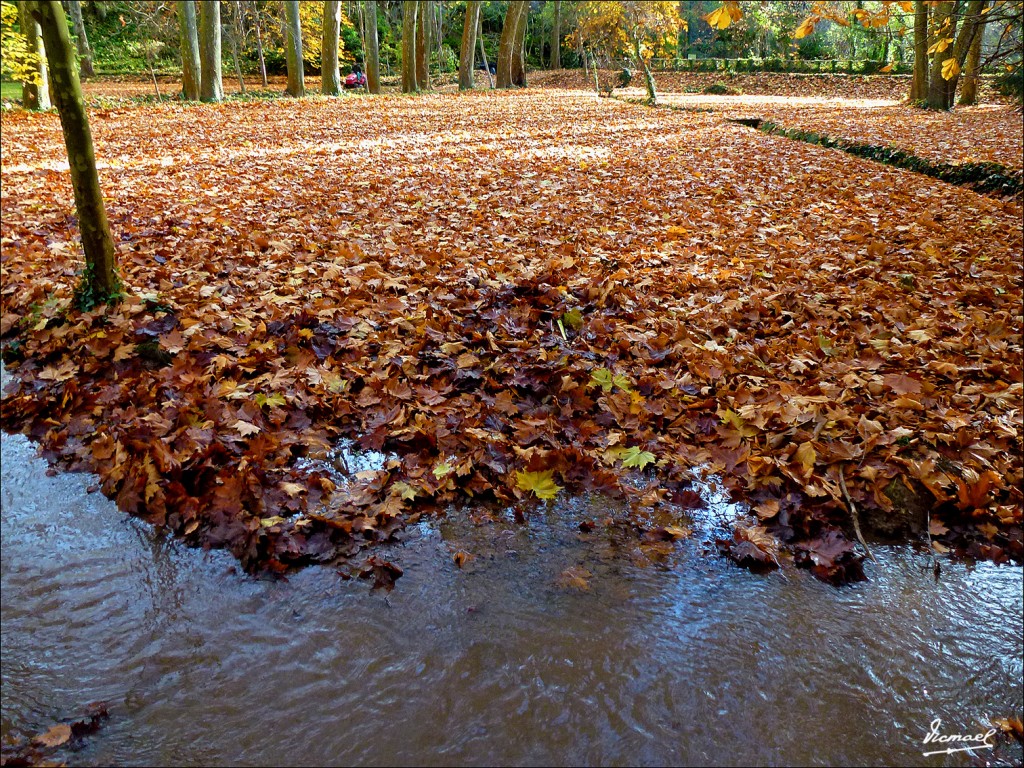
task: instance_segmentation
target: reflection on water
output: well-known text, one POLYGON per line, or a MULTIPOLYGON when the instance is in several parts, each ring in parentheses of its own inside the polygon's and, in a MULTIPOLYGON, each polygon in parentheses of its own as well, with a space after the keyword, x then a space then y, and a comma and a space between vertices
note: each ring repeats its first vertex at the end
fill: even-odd
POLYGON ((62 756, 72 764, 565 764, 764 763, 969 765, 985 760, 1019 764, 1020 747, 924 759, 921 741, 936 716, 954 733, 984 732, 991 717, 1020 716, 1024 685, 1021 569, 947 564, 936 584, 927 559, 904 548, 879 548, 871 582, 836 590, 797 570, 755 576, 711 555, 699 536, 679 544, 665 562, 653 562, 627 540, 577 529, 580 519, 603 516, 602 501, 581 499, 533 515, 524 526, 505 520, 473 522, 466 513, 417 526, 387 555, 406 569, 392 595, 370 594, 365 582, 344 582, 330 569, 311 568, 280 581, 257 581, 236 573, 230 555, 187 550, 121 514, 80 475, 44 476, 45 467, 23 437, 2 436, 2 736, 24 737, 96 700, 109 700, 111 718, 80 752, 62 756), (473 555, 461 571, 451 560, 457 550, 473 555), (586 578, 567 584, 563 573, 574 568, 586 578))

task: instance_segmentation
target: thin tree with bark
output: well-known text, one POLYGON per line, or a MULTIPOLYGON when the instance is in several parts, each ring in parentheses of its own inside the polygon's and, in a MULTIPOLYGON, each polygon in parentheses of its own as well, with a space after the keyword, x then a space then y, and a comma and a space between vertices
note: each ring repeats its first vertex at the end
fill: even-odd
POLYGON ((325 0, 324 4, 323 19, 322 45, 321 52, 322 94, 336 96, 340 95, 342 89, 340 76, 338 43, 340 34, 340 0, 325 0))
POLYGON ((283 0, 286 32, 285 46, 287 77, 286 95, 297 98, 305 96, 304 75, 300 13, 298 0, 283 0))
POLYGON ((366 20, 366 48, 365 48, 367 87, 368 93, 377 94, 381 93, 380 76, 379 51, 378 22, 377 17, 377 5, 376 0, 366 0, 365 10, 366 20))
POLYGON ((474 90, 474 68, 477 31, 481 9, 481 0, 467 0, 460 53, 459 76, 459 90, 474 90))
POLYGON ((478 24, 477 35, 481 54, 482 64, 487 76, 489 88, 494 89, 494 84, 486 52, 483 30, 483 16, 481 12, 478 16, 478 24))
POLYGON ((200 96, 203 102, 219 102, 223 100, 220 11, 220 2, 199 2, 200 67, 201 71, 200 96))
POLYGON ((525 48, 530 4, 527 0, 521 3, 523 9, 518 17, 517 21, 512 58, 512 84, 518 87, 526 87, 525 48))
POLYGON ((264 53, 262 35, 262 25, 260 19, 260 10, 255 0, 252 1, 252 7, 254 12, 253 19, 253 25, 256 36, 257 50, 263 89, 267 89, 268 85, 267 72, 264 53))
POLYGON ((963 80, 960 98, 958 103, 963 106, 971 106, 977 104, 978 87, 981 68, 981 56, 983 39, 988 15, 985 11, 990 7, 986 2, 986 8, 978 22, 978 26, 968 51, 963 73, 963 80))
POLYGON ((68 5, 71 15, 75 32, 76 42, 80 63, 80 77, 93 77, 95 73, 92 58, 92 51, 89 43, 82 13, 81 0, 69 0, 68 5))
POLYGON ((556 70, 562 68, 561 59, 561 0, 554 0, 553 5, 553 16, 551 34, 551 52, 549 65, 549 69, 556 70))
POLYGON ((416 65, 417 43, 416 38, 417 18, 419 10, 419 0, 403 0, 402 7, 402 20, 403 24, 402 41, 402 93, 414 93, 419 91, 416 74, 416 65))
POLYGON ((431 23, 432 5, 431 0, 419 0, 419 7, 416 34, 415 70, 418 90, 431 90, 429 72, 429 59, 431 43, 431 23))
POLYGON ((32 77, 23 81, 22 86, 22 104, 25 109, 32 110, 45 110, 51 107, 49 76, 44 41, 40 30, 40 26, 31 13, 30 2, 22 0, 19 4, 20 24, 25 37, 28 51, 36 54, 32 77))
POLYGON ((183 94, 185 99, 191 101, 199 100, 200 96, 201 71, 198 26, 195 4, 195 0, 176 0, 176 12, 179 29, 179 45, 182 62, 183 94))
POLYGON ((115 300, 120 296, 122 287, 116 272, 115 251, 98 178, 93 143, 82 91, 76 58, 63 8, 59 0, 31 0, 28 9, 35 21, 39 23, 53 84, 54 97, 60 118, 67 152, 80 234, 86 263, 81 282, 76 290, 76 304, 86 310, 115 300))

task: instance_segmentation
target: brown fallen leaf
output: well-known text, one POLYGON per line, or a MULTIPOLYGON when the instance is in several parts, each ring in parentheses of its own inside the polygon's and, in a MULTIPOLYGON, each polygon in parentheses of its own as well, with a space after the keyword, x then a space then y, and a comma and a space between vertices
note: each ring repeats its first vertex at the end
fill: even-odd
POLYGON ((593 575, 590 571, 583 567, 578 566, 571 566, 563 571, 558 578, 558 583, 562 588, 583 591, 589 591, 590 587, 589 581, 593 575))
POLYGON ((50 748, 59 746, 67 742, 72 737, 72 730, 70 725, 61 723, 53 726, 47 731, 34 737, 33 742, 41 746, 50 748))

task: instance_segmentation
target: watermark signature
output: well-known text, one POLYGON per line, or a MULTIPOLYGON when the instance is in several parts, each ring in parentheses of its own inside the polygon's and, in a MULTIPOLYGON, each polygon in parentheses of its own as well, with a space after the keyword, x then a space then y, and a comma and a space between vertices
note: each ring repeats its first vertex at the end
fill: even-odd
POLYGON ((939 731, 942 727, 942 719, 937 717, 930 723, 930 730, 923 740, 923 745, 947 745, 942 749, 922 752, 924 756, 929 756, 984 749, 993 749, 995 745, 988 740, 997 733, 997 729, 993 728, 984 733, 970 734, 943 734, 939 731))

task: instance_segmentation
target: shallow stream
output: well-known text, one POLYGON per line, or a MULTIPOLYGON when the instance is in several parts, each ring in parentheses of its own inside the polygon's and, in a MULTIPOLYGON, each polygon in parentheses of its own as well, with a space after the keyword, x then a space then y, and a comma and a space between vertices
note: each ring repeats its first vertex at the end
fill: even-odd
POLYGON ((406 569, 389 597, 323 568, 311 568, 280 581, 255 580, 237 572, 229 554, 189 550, 121 514, 83 475, 46 476, 46 465, 22 436, 2 435, 2 738, 23 739, 101 699, 110 702, 110 719, 76 751, 59 753, 69 765, 594 764, 1021 764, 1021 746, 1003 742, 995 749, 925 757, 923 739, 936 717, 944 734, 986 732, 990 719, 1021 715, 1024 684, 1021 569, 945 562, 936 581, 930 558, 907 547, 877 548, 867 583, 836 589, 792 568, 754 576, 709 551, 700 534, 676 545, 660 564, 613 538, 579 532, 579 519, 602 515, 601 501, 580 499, 532 516, 525 525, 502 519, 475 523, 465 513, 415 526, 387 556, 406 569), (457 551, 473 555, 460 570, 452 560, 457 551))

